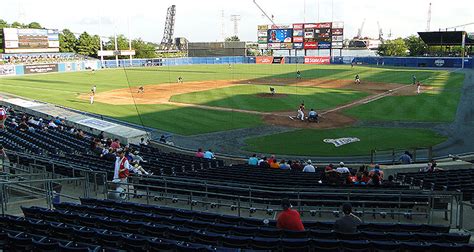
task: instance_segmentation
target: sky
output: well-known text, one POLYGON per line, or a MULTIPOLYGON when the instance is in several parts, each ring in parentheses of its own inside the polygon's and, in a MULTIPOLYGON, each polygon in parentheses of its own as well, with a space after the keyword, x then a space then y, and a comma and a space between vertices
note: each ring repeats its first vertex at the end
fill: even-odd
MULTIPOLYGON (((10 23, 17 21, 25 23, 36 21, 46 28, 59 29, 67 28, 76 33, 87 32, 93 34, 98 34, 105 37, 112 36, 115 32, 129 35, 133 38, 141 38, 146 41, 160 43, 163 36, 167 8, 172 4, 176 4, 176 20, 174 37, 184 37, 193 42, 212 41, 221 41, 226 37, 234 35, 234 23, 230 20, 230 15, 240 15, 238 26, 238 36, 243 41, 257 41, 257 25, 269 24, 269 20, 265 18, 252 0, 133 0, 87 0, 75 1, 53 0, 10 0, 8 4, 1 4, 0 17, 10 23), (130 19, 130 30, 128 23, 130 19)), ((431 31, 474 22, 474 0, 466 0, 360 0, 257 0, 257 2, 269 15, 273 15, 276 24, 286 24, 310 22, 344 21, 344 38, 353 38, 365 19, 362 36, 378 37, 378 21, 386 38, 391 31, 392 38, 408 36, 426 30, 429 3, 432 3, 431 31)), ((459 28, 474 33, 474 25, 459 28)))

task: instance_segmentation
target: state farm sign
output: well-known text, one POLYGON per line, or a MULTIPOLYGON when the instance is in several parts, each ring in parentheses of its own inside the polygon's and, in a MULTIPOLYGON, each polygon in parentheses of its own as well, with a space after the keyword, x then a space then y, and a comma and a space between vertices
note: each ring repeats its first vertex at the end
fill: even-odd
POLYGON ((304 64, 330 64, 330 57, 328 56, 305 56, 304 59, 304 64))

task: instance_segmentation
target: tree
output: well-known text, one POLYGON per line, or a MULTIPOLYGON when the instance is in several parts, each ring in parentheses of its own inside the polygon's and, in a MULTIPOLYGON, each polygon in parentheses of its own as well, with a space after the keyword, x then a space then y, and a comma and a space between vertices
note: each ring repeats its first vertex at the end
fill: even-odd
POLYGON ((76 52, 77 40, 77 39, 73 33, 69 30, 68 29, 64 29, 59 35, 60 48, 60 52, 76 52))
MULTIPOLYGON (((129 49, 129 45, 128 40, 126 36, 122 34, 118 34, 120 35, 117 35, 117 40, 118 50, 127 50, 129 49)), ((107 51, 108 50, 115 50, 115 39, 112 35, 110 38, 109 36, 109 40, 106 44, 107 51)))
POLYGON ((136 39, 132 40, 132 49, 134 49, 136 54, 135 55, 136 58, 156 58, 157 54, 155 50, 156 47, 151 43, 144 42, 141 38, 136 39))
POLYGON ((43 29, 43 27, 37 22, 32 22, 26 26, 28 27, 26 28, 37 29, 43 29))
POLYGON ((235 36, 227 37, 225 40, 225 42, 238 42, 240 41, 239 37, 234 35, 235 36))
POLYGON ((0 20, 0 28, 8 28, 9 26, 7 22, 5 20, 1 19, 0 20))
POLYGON ((398 38, 394 40, 389 40, 378 47, 377 53, 381 56, 406 56, 408 50, 407 46, 402 38, 398 38))
POLYGON ((11 26, 13 28, 25 28, 25 25, 16 21, 12 23, 11 26))
POLYGON ((97 52, 99 48, 98 36, 94 36, 94 37, 90 36, 87 32, 83 32, 79 37, 78 39, 77 46, 77 53, 88 56, 97 56, 97 52))
POLYGON ((428 51, 428 47, 427 46, 419 36, 413 35, 412 36, 406 37, 404 40, 409 52, 409 56, 421 56, 425 55, 428 51))

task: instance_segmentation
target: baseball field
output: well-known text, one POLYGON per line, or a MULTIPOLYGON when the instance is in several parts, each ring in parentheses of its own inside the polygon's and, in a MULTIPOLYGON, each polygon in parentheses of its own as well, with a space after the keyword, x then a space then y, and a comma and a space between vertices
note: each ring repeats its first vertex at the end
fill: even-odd
POLYGON ((10 77, 0 79, 0 91, 98 114, 184 136, 204 135, 216 132, 226 132, 230 134, 237 129, 275 126, 285 128, 283 133, 267 134, 245 138, 240 149, 253 152, 300 155, 335 156, 348 155, 366 155, 373 149, 428 147, 441 143, 447 138, 430 129, 413 127, 398 127, 402 123, 441 123, 454 121, 465 75, 443 70, 428 70, 397 68, 383 68, 359 66, 333 65, 201 65, 116 69, 10 77), (295 118, 300 103, 305 103, 306 112, 312 108, 322 116, 319 123, 303 122, 295 118), (333 139, 356 136, 360 141, 338 147, 324 142, 323 139, 333 139), (416 86, 411 84, 413 74, 422 83, 420 95, 416 91, 416 86), (90 105, 90 91, 93 84, 97 87, 94 103, 90 105), (354 77, 357 73, 363 82, 358 85, 354 84, 354 77), (296 79, 296 70, 301 71, 302 79, 296 79), (182 77, 184 83, 177 83, 177 77, 182 77), (274 87, 276 94, 270 94, 270 87, 274 87), (140 86, 144 87, 144 93, 137 92, 140 86))

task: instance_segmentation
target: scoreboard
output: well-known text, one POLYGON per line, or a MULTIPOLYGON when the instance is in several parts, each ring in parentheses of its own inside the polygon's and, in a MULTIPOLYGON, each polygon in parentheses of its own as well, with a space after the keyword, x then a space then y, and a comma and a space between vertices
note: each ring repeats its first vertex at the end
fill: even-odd
POLYGON ((45 52, 59 52, 59 31, 54 29, 27 29, 7 28, 3 28, 3 48, 6 53, 22 53, 45 52))
POLYGON ((285 49, 285 50, 292 49, 318 50, 323 49, 342 49, 344 36, 344 26, 343 22, 325 22, 321 23, 301 23, 289 25, 259 25, 257 34, 258 38, 259 49, 270 49, 274 50, 285 49))

